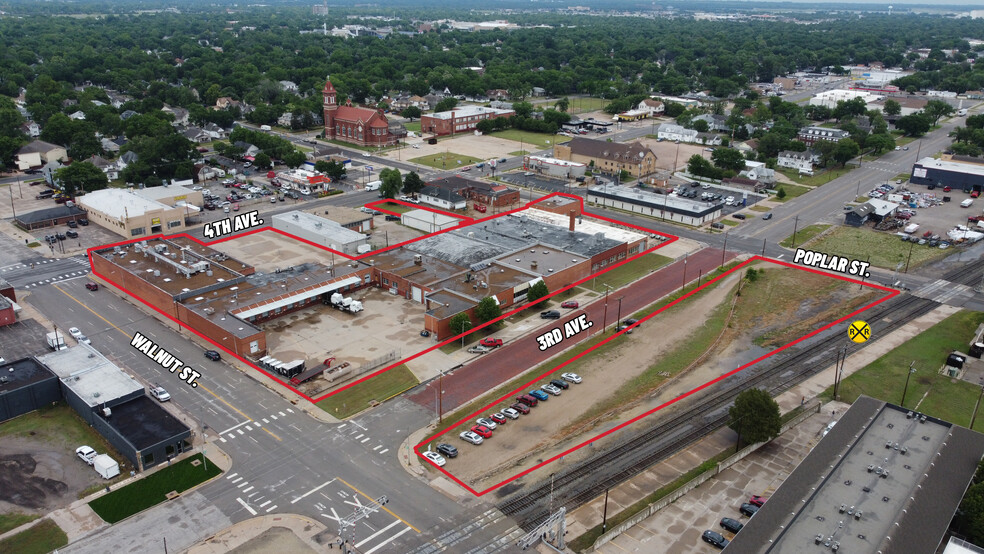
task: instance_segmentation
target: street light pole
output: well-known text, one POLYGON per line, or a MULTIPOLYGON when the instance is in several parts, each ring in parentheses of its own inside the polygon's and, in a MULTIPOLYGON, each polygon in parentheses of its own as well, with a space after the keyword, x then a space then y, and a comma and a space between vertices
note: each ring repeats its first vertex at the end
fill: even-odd
POLYGON ((625 296, 621 296, 617 299, 618 301, 618 308, 617 313, 616 330, 620 323, 620 318, 621 302, 624 297, 625 296))
POLYGON ((984 385, 982 385, 980 394, 976 404, 974 410, 970 424, 969 429, 973 430, 976 419, 977 412, 980 405, 981 401, 984 396, 984 385))
POLYGON ((607 328, 607 316, 608 296, 611 288, 608 284, 603 284, 606 288, 606 292, 604 304, 603 321, 603 332, 605 332, 607 328))
POLYGON ((907 391, 909 380, 912 374, 915 373, 914 365, 915 361, 914 360, 910 366, 909 371, 908 371, 906 380, 903 392, 902 399, 900 406, 904 407, 904 402, 907 391))
POLYGON ((791 248, 795 248, 796 235, 798 227, 798 214, 794 219, 794 231, 792 237, 792 243, 791 248))

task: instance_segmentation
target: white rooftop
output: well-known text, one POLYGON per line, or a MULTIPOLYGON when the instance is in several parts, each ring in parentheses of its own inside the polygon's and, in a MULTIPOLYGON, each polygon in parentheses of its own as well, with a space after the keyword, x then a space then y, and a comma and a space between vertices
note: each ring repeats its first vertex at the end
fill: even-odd
POLYGON ((461 221, 459 218, 454 217, 428 210, 416 209, 405 212, 403 215, 416 220, 430 222, 441 228, 446 225, 452 223, 457 223, 461 221))
MULTIPOLYGON (((916 164, 926 168, 932 167, 937 169, 975 175, 984 175, 984 165, 954 161, 948 161, 940 160, 930 157, 926 157, 916 162, 916 164)), ((920 177, 920 175, 915 176, 920 177)))
MULTIPOLYGON (((590 218, 575 217, 575 231, 591 234, 603 233, 605 237, 628 244, 645 239, 646 235, 637 232, 600 223, 590 218)), ((534 221, 546 223, 556 226, 565 228, 569 227, 569 214, 560 214, 532 208, 520 212, 534 221)))
POLYGON ((280 222, 299 227, 304 230, 317 235, 325 237, 335 243, 346 244, 365 240, 366 236, 362 233, 343 227, 337 222, 302 211, 293 211, 285 213, 273 215, 274 222, 280 222))
POLYGON ((140 196, 147 199, 158 201, 163 198, 171 198, 177 196, 194 194, 194 191, 189 188, 179 185, 168 185, 170 186, 149 187, 133 191, 140 196))
POLYGON ((530 160, 537 160, 543 163, 552 165, 556 165, 566 167, 586 167, 586 164, 582 163, 565 160, 558 159, 550 157, 536 156, 530 156, 530 160))
POLYGON ((506 110, 481 106, 467 105, 461 106, 449 111, 430 114, 430 117, 444 120, 451 119, 453 113, 455 119, 460 119, 485 114, 508 114, 513 113, 513 110, 506 110))
POLYGON ((127 217, 134 217, 151 211, 172 209, 171 207, 156 200, 146 198, 130 190, 110 188, 92 192, 78 198, 78 202, 82 207, 101 212, 110 217, 121 220, 127 217))
POLYGON ((878 199, 869 199, 867 203, 871 205, 874 209, 874 213, 879 216, 886 216, 899 207, 899 204, 878 199))
POLYGON ((143 386, 91 346, 86 344, 79 345, 37 357, 37 359, 55 373, 63 383, 91 407, 95 407, 142 390, 143 386))

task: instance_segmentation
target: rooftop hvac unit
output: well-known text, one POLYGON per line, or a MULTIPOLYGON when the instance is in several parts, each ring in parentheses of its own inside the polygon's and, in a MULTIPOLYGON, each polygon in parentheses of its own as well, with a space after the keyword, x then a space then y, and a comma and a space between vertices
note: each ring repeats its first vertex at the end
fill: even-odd
POLYGON ((154 275, 155 277, 159 277, 160 275, 160 271, 156 269, 154 271, 154 275))
POLYGON ((111 417, 112 413, 111 409, 108 407, 104 407, 102 411, 105 418, 107 418, 111 417))

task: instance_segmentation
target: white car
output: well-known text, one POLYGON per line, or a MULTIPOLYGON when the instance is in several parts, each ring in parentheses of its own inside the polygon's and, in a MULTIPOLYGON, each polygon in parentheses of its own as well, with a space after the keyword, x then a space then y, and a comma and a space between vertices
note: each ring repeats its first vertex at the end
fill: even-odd
POLYGON ((77 456, 89 465, 93 465, 93 461, 96 455, 96 451, 87 445, 84 445, 77 448, 76 451, 77 456))
POLYGON ((481 445, 484 439, 479 435, 471 431, 465 431, 459 434, 460 438, 466 441, 475 445, 481 445))
POLYGON ((69 329, 69 334, 74 338, 80 343, 90 344, 91 342, 77 327, 73 327, 69 329))
POLYGON ((512 408, 506 408, 501 411, 502 415, 511 419, 517 419, 520 417, 520 413, 516 410, 512 408))
POLYGON ((574 373, 564 373, 561 377, 566 381, 576 384, 582 383, 582 378, 578 375, 574 373))
POLYGON ((495 422, 488 418, 478 418, 476 421, 477 424, 487 426, 490 430, 494 430, 497 426, 495 422))
POLYGON ((549 393, 555 396, 559 396, 562 392, 559 388, 552 384, 547 384, 541 385, 541 390, 549 393))
POLYGON ((443 467, 446 463, 446 459, 435 451, 425 451, 422 455, 429 460, 439 467, 443 467))
POLYGON ((417 144, 412 144, 411 147, 415 149, 419 149, 421 147, 417 144))
POLYGON ((481 345, 477 345, 469 348, 468 351, 469 353, 482 354, 489 352, 491 349, 487 347, 481 345))
POLYGON ((370 152, 366 151, 365 151, 361 154, 365 157, 371 157, 372 154, 370 152))
POLYGON ((169 401, 171 397, 167 391, 162 387, 158 385, 150 389, 150 394, 160 402, 164 402, 169 401))

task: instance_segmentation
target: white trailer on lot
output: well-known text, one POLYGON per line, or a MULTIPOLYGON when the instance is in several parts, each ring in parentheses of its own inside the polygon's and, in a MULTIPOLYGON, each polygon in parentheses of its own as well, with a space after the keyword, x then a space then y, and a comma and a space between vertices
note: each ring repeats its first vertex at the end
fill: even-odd
POLYGON ((108 479, 112 478, 120 474, 119 466, 118 463, 106 454, 98 454, 93 461, 93 467, 103 478, 108 479))

